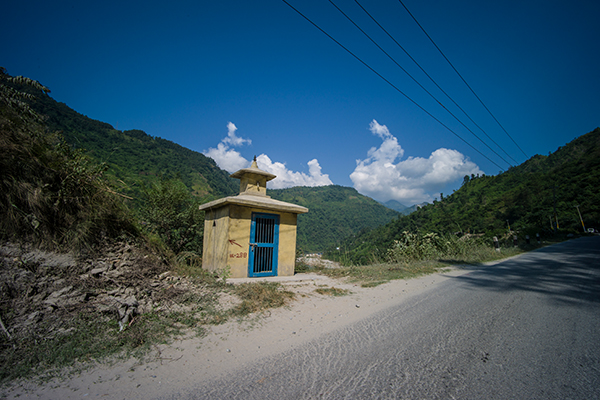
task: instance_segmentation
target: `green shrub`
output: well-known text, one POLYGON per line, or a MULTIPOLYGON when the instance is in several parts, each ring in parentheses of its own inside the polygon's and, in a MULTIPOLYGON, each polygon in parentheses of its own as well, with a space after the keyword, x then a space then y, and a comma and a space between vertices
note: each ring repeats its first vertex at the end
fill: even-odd
POLYGON ((139 213, 144 229, 150 233, 158 235, 169 249, 175 254, 179 254, 183 252, 201 254, 203 243, 204 212, 199 210, 199 201, 193 197, 183 182, 175 179, 162 179, 152 185, 143 187, 142 192, 143 198, 139 213))
POLYGON ((484 241, 486 240, 470 235, 465 235, 461 237, 452 234, 440 235, 436 233, 431 233, 423 234, 404 231, 399 239, 394 241, 393 245, 387 252, 388 262, 395 263, 431 260, 452 260, 468 262, 475 262, 487 257, 488 253, 493 252, 493 248, 484 241))

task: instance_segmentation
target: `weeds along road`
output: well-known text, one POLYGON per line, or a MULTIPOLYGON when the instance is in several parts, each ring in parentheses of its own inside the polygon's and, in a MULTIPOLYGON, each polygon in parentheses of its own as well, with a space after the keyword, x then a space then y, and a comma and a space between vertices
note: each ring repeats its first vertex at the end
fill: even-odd
POLYGON ((225 378, 194 387, 183 388, 172 398, 207 399, 241 398, 246 399, 378 399, 600 399, 600 237, 588 237, 551 246, 493 266, 483 267, 430 288, 400 304, 340 330, 257 364, 241 369, 225 378))

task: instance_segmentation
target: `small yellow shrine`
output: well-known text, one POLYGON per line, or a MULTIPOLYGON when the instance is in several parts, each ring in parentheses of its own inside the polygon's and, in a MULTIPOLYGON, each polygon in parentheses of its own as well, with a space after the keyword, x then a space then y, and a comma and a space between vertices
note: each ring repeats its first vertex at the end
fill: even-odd
POLYGON ((231 278, 274 276, 289 276, 294 275, 296 243, 297 215, 309 212, 306 207, 275 200, 267 195, 267 182, 277 177, 258 168, 255 157, 250 167, 241 169, 230 176, 240 180, 240 193, 236 196, 232 196, 220 199, 201 205, 199 209, 205 211, 203 254, 203 269, 214 271, 229 269, 231 278))

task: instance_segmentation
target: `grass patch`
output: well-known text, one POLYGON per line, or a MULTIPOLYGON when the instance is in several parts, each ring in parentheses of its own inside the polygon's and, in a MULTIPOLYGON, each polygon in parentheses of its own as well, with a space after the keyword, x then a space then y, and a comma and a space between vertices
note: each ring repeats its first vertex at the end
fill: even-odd
POLYGON ((334 278, 347 278, 348 282, 353 283, 358 283, 363 287, 374 287, 388 282, 392 280, 403 279, 408 279, 437 272, 441 268, 446 266, 438 262, 417 262, 405 264, 394 264, 382 263, 364 266, 350 266, 333 269, 320 269, 319 273, 334 278))
POLYGON ((312 270, 311 266, 301 262, 296 262, 294 270, 294 273, 306 273, 312 270))
POLYGON ((332 287, 330 288, 319 288, 315 289, 315 292, 322 295, 338 296, 342 296, 347 295, 351 293, 349 290, 332 287))
POLYGON ((254 283, 246 283, 234 286, 232 291, 243 301, 232 309, 231 313, 236 316, 244 316, 268 308, 277 308, 285 305, 296 296, 295 294, 284 289, 279 283, 273 282, 258 282, 254 283))
POLYGON ((409 279, 446 270, 450 267, 479 264, 485 262, 498 260, 520 254, 538 247, 533 245, 530 249, 524 249, 517 247, 508 247, 497 251, 489 246, 471 243, 469 247, 465 246, 458 251, 434 252, 429 250, 400 248, 400 252, 393 248, 387 262, 377 262, 370 265, 360 266, 353 265, 332 269, 314 267, 315 272, 334 278, 346 278, 349 283, 358 283, 363 287, 375 287, 393 280, 404 279, 409 279), (433 254, 423 259, 415 259, 417 251, 423 254, 433 254), (408 257, 402 257, 407 254, 411 255, 408 257))
POLYGON ((4 340, 0 344, 4 349, 0 354, 0 382, 5 382, 17 378, 22 378, 37 374, 42 374, 50 378, 62 368, 86 365, 95 360, 105 360, 111 356, 139 356, 146 354, 152 344, 163 343, 170 337, 181 332, 176 323, 177 318, 173 315, 157 313, 149 313, 136 317, 133 322, 126 330, 119 332, 119 327, 117 321, 103 318, 90 314, 81 313, 72 320, 69 328, 57 333, 54 337, 37 335, 9 343, 4 340))
POLYGON ((123 331, 119 330, 118 322, 113 318, 95 313, 81 313, 73 317, 62 331, 28 336, 17 340, 10 340, 3 334, 0 339, 0 384, 19 378, 25 378, 36 375, 49 378, 63 371, 63 368, 77 366, 83 369, 93 365, 93 362, 132 357, 144 358, 156 344, 169 343, 175 338, 191 331, 200 336, 206 334, 206 326, 222 324, 232 317, 240 317, 269 308, 285 306, 294 297, 294 293, 284 290, 279 283, 258 282, 244 284, 237 286, 218 283, 202 293, 184 293, 172 299, 166 299, 176 304, 193 305, 190 311, 168 311, 168 306, 162 310, 137 315, 123 331), (242 300, 240 304, 229 310, 220 310, 217 304, 219 290, 230 290, 242 300))

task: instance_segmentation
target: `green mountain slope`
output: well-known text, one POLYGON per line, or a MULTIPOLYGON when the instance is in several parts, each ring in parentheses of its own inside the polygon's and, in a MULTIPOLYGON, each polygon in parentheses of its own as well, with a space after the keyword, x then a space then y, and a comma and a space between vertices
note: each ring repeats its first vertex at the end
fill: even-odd
MULTIPOLYGON (((109 124, 89 118, 54 100, 49 96, 31 92, 36 100, 30 102, 32 108, 46 117, 45 123, 51 131, 59 131, 69 144, 76 148, 84 149, 89 156, 108 165, 107 175, 113 176, 113 183, 121 193, 138 198, 142 184, 150 185, 161 177, 180 179, 194 195, 206 200, 238 194, 239 181, 229 177, 229 173, 220 169, 212 159, 167 140, 151 136, 140 130, 118 131, 109 124)), ((298 224, 298 248, 307 251, 320 251, 339 242, 343 238, 388 222, 398 214, 373 200, 360 194, 353 189, 335 186, 312 188, 301 187, 268 191, 272 197, 308 207, 311 212, 300 216, 298 224)))
POLYGON ((305 252, 316 252, 339 245, 342 239, 352 235, 356 235, 363 230, 376 227, 387 223, 399 214, 370 198, 362 195, 352 188, 333 185, 320 187, 297 187, 285 189, 269 190, 268 194, 275 199, 301 205, 309 208, 309 213, 299 215, 297 243, 298 249, 305 252))
POLYGON ((47 95, 39 98, 32 106, 41 114, 48 117, 46 122, 50 129, 60 131, 69 144, 77 148, 85 149, 90 156, 110 166, 108 173, 124 183, 123 192, 135 196, 139 192, 140 182, 148 183, 154 181, 156 177, 179 178, 197 196, 211 198, 235 194, 238 188, 238 182, 230 177, 226 171, 220 169, 212 159, 168 140, 151 136, 140 130, 120 131, 106 123, 91 119, 73 110, 63 103, 57 102, 47 95))
MULTIPOLYGON (((576 139, 548 156, 536 155, 524 163, 497 176, 465 177, 462 187, 451 195, 419 209, 408 216, 404 216, 356 238, 350 238, 342 244, 347 251, 349 259, 356 263, 368 263, 374 254, 382 256, 392 243, 404 231, 434 232, 438 233, 459 232, 482 233, 488 236, 502 237, 508 233, 508 227, 520 236, 553 233, 557 223, 563 233, 583 231, 576 205, 579 206, 586 227, 600 229, 600 140, 600 127, 576 139)), ((338 252, 330 251, 332 257, 338 252)))

